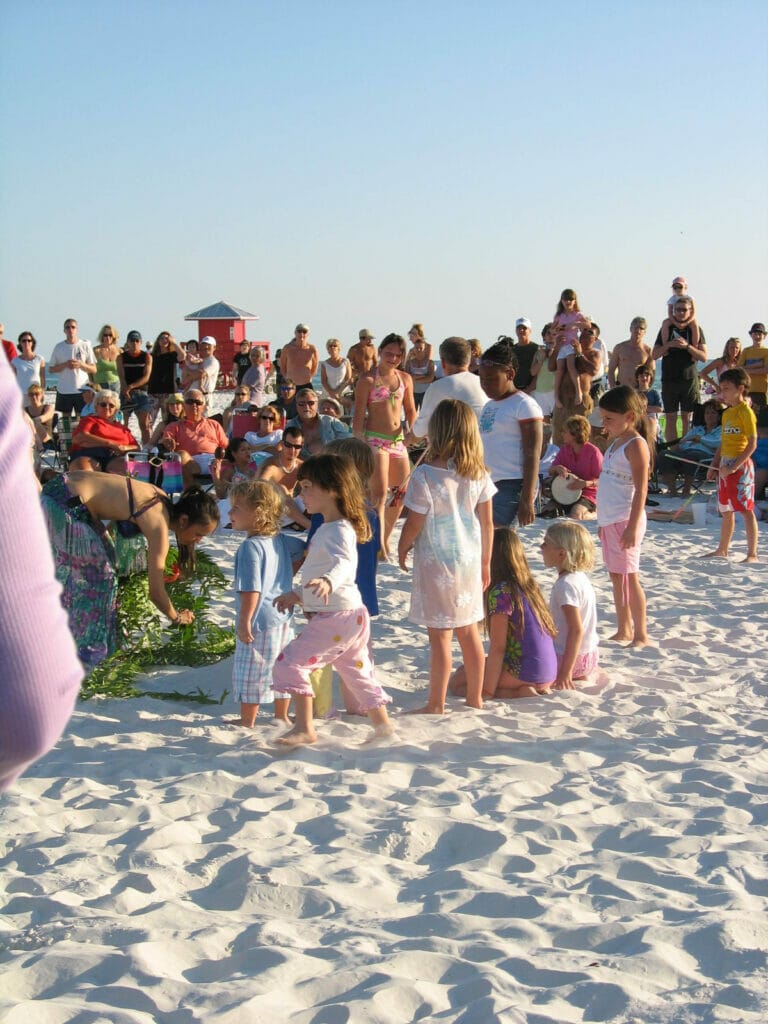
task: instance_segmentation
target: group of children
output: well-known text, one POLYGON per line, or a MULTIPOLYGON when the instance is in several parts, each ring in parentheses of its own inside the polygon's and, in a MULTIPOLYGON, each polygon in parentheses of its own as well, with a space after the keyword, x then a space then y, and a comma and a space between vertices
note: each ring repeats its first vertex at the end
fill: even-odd
MULTIPOLYGON (((579 522, 564 519, 549 526, 541 546, 544 565, 557 573, 548 604, 531 572, 520 537, 511 528, 493 528, 492 499, 496 489, 486 469, 476 414, 464 402, 446 398, 431 414, 427 453, 410 474, 404 498, 406 514, 397 551, 401 570, 414 555, 409 620, 427 628, 430 652, 428 697, 420 713, 443 714, 449 690, 477 709, 489 698, 516 698, 569 689, 595 671, 599 658, 595 593, 588 575, 594 564, 594 545, 588 530, 579 522), (464 662, 453 672, 451 650, 455 631, 464 662), (484 620, 489 643, 486 657, 478 624, 484 620)), ((338 670, 346 710, 368 715, 378 736, 393 731, 385 707, 391 701, 374 679, 369 616, 376 613, 377 516, 365 497, 374 466, 369 446, 352 437, 335 443, 302 464, 297 476, 304 504, 313 521, 307 546, 279 533, 282 500, 267 481, 240 482, 230 490, 232 526, 249 534, 236 555, 235 576, 238 604, 234 688, 241 705, 240 725, 252 726, 261 703, 274 697, 276 717, 287 723, 290 698, 294 701, 295 723, 279 742, 292 746, 316 741, 312 709, 317 698, 326 707, 330 665, 338 670), (297 639, 290 620, 294 607, 303 606, 308 622, 297 639), (299 586, 292 587, 293 571, 301 564, 299 586)), ((637 389, 620 384, 601 395, 598 408, 608 442, 599 479, 596 512, 603 559, 611 580, 618 627, 611 639, 638 647, 647 645, 646 600, 639 574, 640 549, 646 529, 645 507, 655 445, 646 402, 637 389)), ((720 376, 720 395, 728 408, 723 417, 723 443, 714 458, 710 478, 719 478, 718 505, 723 518, 720 542, 712 556, 727 556, 736 511, 745 517, 749 561, 756 561, 757 527, 753 509, 754 480, 751 459, 756 439, 755 417, 746 399, 751 381, 743 368, 732 368, 720 376)), ((581 398, 588 394, 588 375, 578 361, 578 333, 586 326, 575 293, 564 291, 554 324, 577 355, 564 361, 562 372, 571 375, 581 398)), ((670 304, 686 289, 681 278, 670 304)))
MULTIPOLYGON (((491 500, 495 488, 487 474, 476 416, 464 402, 446 399, 433 412, 427 456, 411 475, 404 501, 407 513, 399 544, 399 565, 407 572, 407 557, 414 552, 409 620, 427 627, 430 647, 429 693, 422 713, 443 714, 449 686, 472 707, 482 708, 484 698, 525 696, 573 687, 598 667, 596 598, 587 574, 595 561, 591 534, 578 522, 560 521, 549 527, 541 548, 545 565, 558 573, 548 607, 531 572, 519 536, 511 529, 492 529, 491 500), (464 664, 452 674, 451 641, 455 630, 464 664), (491 649, 485 658, 478 622, 485 618, 491 649)), ((233 677, 235 697, 241 704, 240 725, 253 726, 260 704, 275 697, 275 716, 289 724, 288 703, 293 697, 295 722, 280 742, 289 745, 312 743, 317 738, 313 723, 313 678, 330 664, 338 670, 347 709, 369 716, 378 736, 392 731, 385 707, 390 699, 375 681, 370 642, 370 599, 375 597, 376 544, 364 493, 371 468, 368 446, 353 437, 304 462, 297 476, 307 512, 321 520, 303 553, 301 541, 279 534, 281 498, 267 481, 239 481, 230 491, 232 525, 248 534, 236 554, 237 644, 233 677), (302 605, 308 621, 298 638, 293 637, 291 612, 302 605), (292 587, 293 572, 303 557, 298 587, 292 587)), ((639 646, 647 642, 644 595, 638 578, 639 548, 645 528, 644 502, 649 460, 641 407, 632 388, 617 388, 603 396, 601 407, 611 442, 607 454, 609 471, 598 492, 598 517, 604 557, 614 584, 619 626, 616 637, 639 646)))

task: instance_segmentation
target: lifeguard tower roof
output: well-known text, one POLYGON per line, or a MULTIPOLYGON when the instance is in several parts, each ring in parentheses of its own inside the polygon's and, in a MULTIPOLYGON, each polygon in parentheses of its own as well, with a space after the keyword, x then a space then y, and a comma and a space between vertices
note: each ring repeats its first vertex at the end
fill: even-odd
POLYGON ((183 318, 187 321, 200 320, 226 320, 230 321, 237 320, 259 320, 259 315, 247 312, 223 300, 219 301, 209 306, 189 314, 183 318))

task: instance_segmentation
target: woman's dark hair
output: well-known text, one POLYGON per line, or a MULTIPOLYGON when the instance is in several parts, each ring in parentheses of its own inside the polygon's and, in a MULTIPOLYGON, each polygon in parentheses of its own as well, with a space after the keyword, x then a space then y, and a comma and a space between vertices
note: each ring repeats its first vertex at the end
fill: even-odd
MULTIPOLYGON (((218 524, 220 519, 218 504, 215 497, 198 486, 195 485, 184 490, 179 497, 177 501, 170 506, 169 517, 171 528, 174 528, 181 515, 186 515, 188 519, 188 525, 193 525, 211 523, 218 524)), ((195 569, 194 545, 184 545, 179 543, 178 547, 179 555, 179 568, 183 575, 190 575, 195 569)))
POLYGON ((35 351, 37 346, 37 342, 34 336, 31 331, 25 330, 19 334, 18 338, 18 342, 20 345, 22 337, 28 336, 31 340, 31 344, 33 352, 35 351))
POLYGON ((499 340, 482 354, 481 361, 511 369, 517 372, 518 368, 518 360, 513 347, 514 343, 512 339, 507 336, 501 336, 499 340))
POLYGON ((228 461, 233 462, 237 453, 243 446, 249 444, 244 437, 233 437, 230 441, 225 453, 225 457, 228 461))
POLYGON ((400 349, 402 359, 405 359, 406 351, 407 350, 406 343, 403 337, 394 333, 390 333, 383 338, 378 348, 378 352, 381 353, 386 346, 393 345, 397 345, 400 349))

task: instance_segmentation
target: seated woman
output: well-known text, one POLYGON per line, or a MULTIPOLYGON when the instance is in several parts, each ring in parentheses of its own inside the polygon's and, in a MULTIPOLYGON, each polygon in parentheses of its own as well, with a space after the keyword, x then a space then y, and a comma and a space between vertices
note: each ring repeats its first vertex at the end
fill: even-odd
POLYGON ((150 438, 149 447, 154 447, 160 444, 163 435, 168 425, 182 419, 184 410, 184 399, 182 393, 175 393, 167 396, 162 404, 162 411, 161 418, 154 430, 150 438))
POLYGON ((283 431, 281 427, 282 417, 280 410, 272 405, 265 405, 258 413, 259 423, 258 430, 246 433, 245 438, 255 454, 260 457, 255 461, 264 461, 260 456, 268 457, 276 453, 277 447, 282 439, 283 431))
POLYGON ((53 404, 45 402, 45 392, 40 384, 32 384, 27 391, 27 402, 24 406, 24 410, 30 418, 34 426, 37 450, 54 448, 53 434, 54 408, 53 404))
POLYGON ((230 484, 235 481, 253 479, 258 475, 258 467, 251 462, 252 448, 245 438, 232 438, 222 458, 216 457, 210 462, 210 474, 213 480, 215 493, 218 498, 226 497, 230 484))
POLYGON ((124 453, 138 449, 139 445, 128 428, 116 422, 115 416, 121 406, 117 392, 102 389, 98 394, 95 404, 96 415, 85 416, 77 424, 72 436, 70 469, 74 470, 97 471, 121 474, 125 473, 124 453))
POLYGON ((573 415, 567 419, 563 427, 563 442, 549 469, 551 478, 560 477, 567 479, 567 489, 582 493, 573 504, 564 504, 553 500, 557 511, 577 520, 594 519, 596 514, 596 500, 598 480, 602 468, 603 456, 600 450, 589 441, 591 427, 588 419, 580 415, 573 415))
POLYGON ((250 388, 244 384, 240 384, 234 390, 232 402, 222 411, 221 418, 221 422, 224 429, 228 436, 232 437, 232 422, 235 411, 244 411, 250 413, 255 413, 259 408, 250 401, 250 388))
POLYGON ((682 497, 689 497, 695 475, 699 466, 708 466, 721 442, 721 425, 722 407, 715 399, 709 399, 703 406, 704 425, 694 427, 678 442, 659 452, 656 465, 658 472, 670 496, 677 497, 676 480, 679 473, 683 475, 682 497))

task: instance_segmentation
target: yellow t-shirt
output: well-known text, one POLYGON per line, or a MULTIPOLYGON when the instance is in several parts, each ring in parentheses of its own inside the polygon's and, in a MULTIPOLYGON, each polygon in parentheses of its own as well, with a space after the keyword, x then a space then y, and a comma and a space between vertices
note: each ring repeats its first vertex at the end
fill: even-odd
POLYGON ((742 351, 739 357, 739 365, 744 367, 751 379, 750 393, 765 393, 768 386, 768 347, 754 345, 742 351))
POLYGON ((750 406, 743 402, 724 411, 721 426, 721 458, 734 458, 744 451, 747 446, 749 438, 756 436, 756 417, 750 406))

